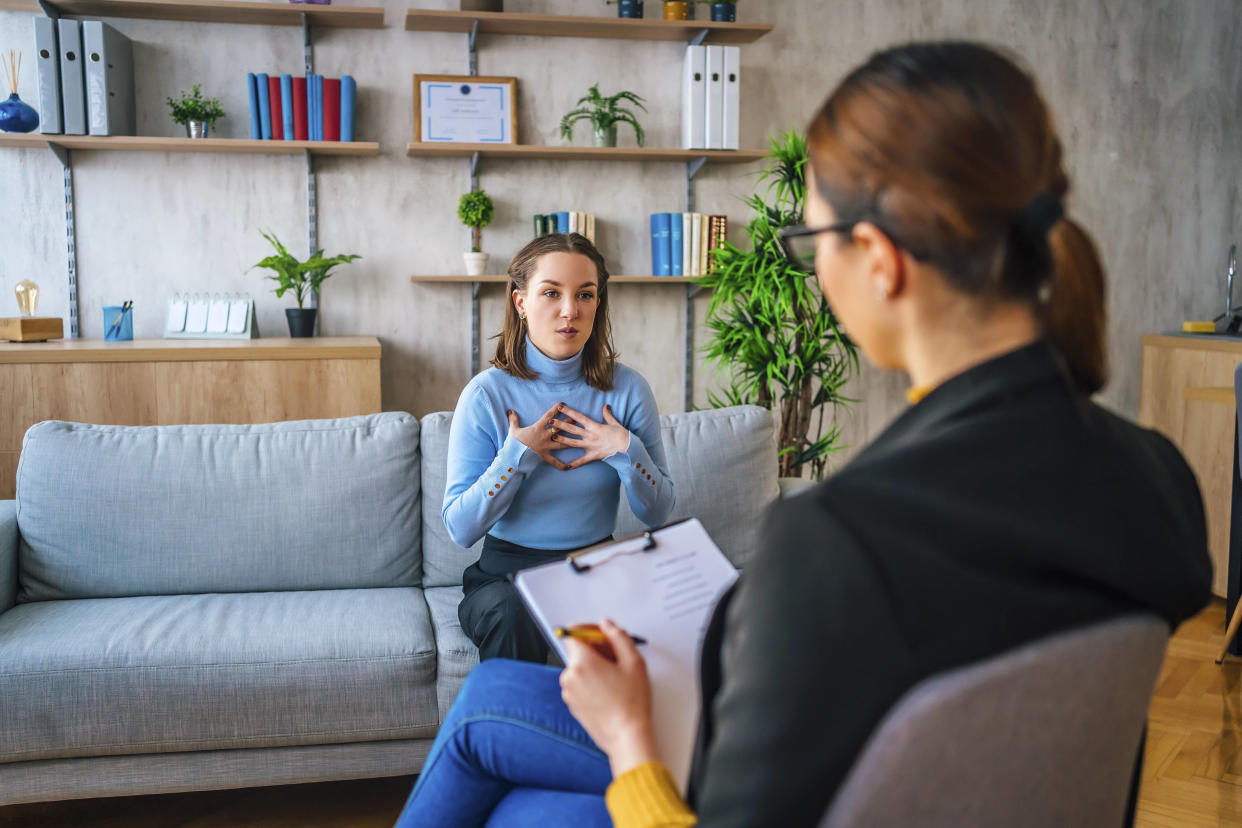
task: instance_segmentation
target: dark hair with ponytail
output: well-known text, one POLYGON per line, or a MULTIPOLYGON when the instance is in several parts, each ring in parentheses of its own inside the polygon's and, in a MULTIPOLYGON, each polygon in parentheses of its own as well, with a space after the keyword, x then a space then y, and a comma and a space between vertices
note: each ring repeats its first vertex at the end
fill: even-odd
POLYGON ((1061 353, 1078 387, 1090 394, 1106 382, 1104 275, 1096 248, 1085 230, 1063 214, 1069 187, 1059 139, 1033 79, 1011 59, 986 46, 965 41, 908 44, 879 52, 845 78, 816 114, 808 129, 809 161, 819 189, 841 221, 871 221, 914 257, 936 267, 953 288, 986 301, 1030 301, 1037 309, 1049 341, 1061 353))

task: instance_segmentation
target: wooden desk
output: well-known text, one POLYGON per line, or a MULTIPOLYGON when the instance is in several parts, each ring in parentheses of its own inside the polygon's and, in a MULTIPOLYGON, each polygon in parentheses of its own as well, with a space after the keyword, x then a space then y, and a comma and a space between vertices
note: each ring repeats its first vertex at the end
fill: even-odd
POLYGON ((1233 383, 1235 369, 1242 361, 1242 340, 1170 335, 1145 335, 1142 339, 1143 354, 1139 422, 1164 434, 1180 449, 1198 477, 1207 517, 1209 549, 1214 564, 1213 593, 1224 597, 1227 591, 1234 442, 1236 411, 1233 383))
POLYGON ((13 499, 18 458, 25 429, 38 421, 57 419, 100 424, 159 425, 217 423, 246 424, 298 419, 331 418, 374 413, 381 411, 380 344, 375 337, 320 337, 304 339, 270 338, 244 341, 155 339, 118 342, 76 339, 42 343, 0 343, 0 490, 0 499, 13 499))

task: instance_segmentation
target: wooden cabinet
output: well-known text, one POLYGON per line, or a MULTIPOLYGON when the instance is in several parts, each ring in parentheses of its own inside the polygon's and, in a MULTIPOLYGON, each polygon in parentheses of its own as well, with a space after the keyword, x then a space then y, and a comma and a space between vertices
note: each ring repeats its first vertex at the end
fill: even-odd
POLYGON ((1234 371, 1242 361, 1242 341, 1171 335, 1149 335, 1142 338, 1143 349, 1139 423, 1161 432, 1179 447, 1198 477, 1207 516, 1209 547, 1214 566, 1213 593, 1225 596, 1228 570, 1234 441, 1236 419, 1234 371))
POLYGON ((376 413, 381 410, 380 343, 373 337, 322 337, 299 340, 278 338, 238 341, 137 340, 123 343, 81 339, 44 343, 0 343, 0 473, 0 499, 14 498, 16 469, 23 435, 30 424, 49 419, 116 425, 235 424, 338 417, 376 413))

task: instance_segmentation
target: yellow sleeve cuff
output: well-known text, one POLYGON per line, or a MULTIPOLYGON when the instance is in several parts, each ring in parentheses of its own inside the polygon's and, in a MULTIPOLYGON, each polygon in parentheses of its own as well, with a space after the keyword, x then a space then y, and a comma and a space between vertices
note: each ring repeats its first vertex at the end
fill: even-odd
POLYGON ((689 828, 698 822, 680 795, 670 771, 660 762, 647 762, 626 772, 612 782, 606 792, 606 803, 615 828, 689 828))

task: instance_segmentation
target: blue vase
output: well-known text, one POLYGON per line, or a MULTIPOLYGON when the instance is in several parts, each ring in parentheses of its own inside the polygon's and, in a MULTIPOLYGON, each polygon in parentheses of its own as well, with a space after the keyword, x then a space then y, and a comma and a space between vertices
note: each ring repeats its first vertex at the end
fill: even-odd
POLYGON ((21 100, 17 94, 13 93, 6 101, 0 103, 0 130, 7 132, 27 133, 33 131, 39 124, 39 117, 37 111, 21 100))
POLYGON ((736 5, 733 3, 712 3, 711 8, 711 20, 719 22, 734 22, 736 19, 736 5))

